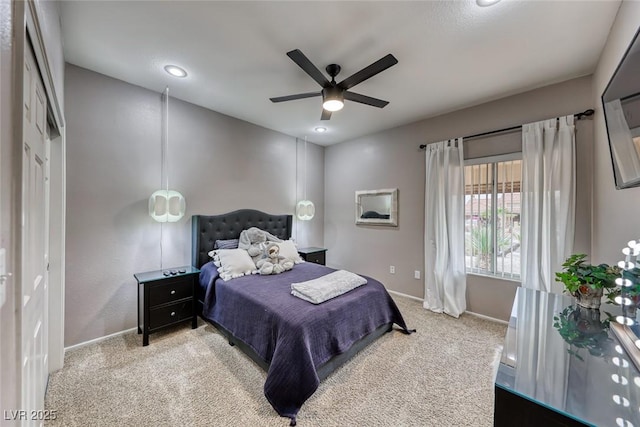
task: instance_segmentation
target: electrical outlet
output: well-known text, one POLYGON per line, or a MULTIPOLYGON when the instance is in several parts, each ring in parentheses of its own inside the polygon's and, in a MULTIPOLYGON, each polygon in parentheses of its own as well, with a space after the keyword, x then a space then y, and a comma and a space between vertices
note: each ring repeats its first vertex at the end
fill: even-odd
POLYGON ((419 270, 415 270, 414 273, 414 278, 416 279, 420 279, 421 274, 419 270))
POLYGON ((389 268, 390 275, 391 274, 395 274, 395 266, 391 265, 389 268))

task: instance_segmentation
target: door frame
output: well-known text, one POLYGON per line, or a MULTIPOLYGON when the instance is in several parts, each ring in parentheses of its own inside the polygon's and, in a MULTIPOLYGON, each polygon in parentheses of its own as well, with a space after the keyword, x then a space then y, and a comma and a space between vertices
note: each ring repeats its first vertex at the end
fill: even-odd
MULTIPOLYGON (((7 270, 13 273, 13 286, 8 286, 7 302, 15 308, 13 345, 15 357, 13 361, 15 369, 15 388, 12 401, 19 404, 22 395, 21 360, 22 341, 21 330, 22 272, 22 181, 23 99, 24 58, 27 42, 31 44, 43 82, 50 107, 48 116, 60 135, 51 135, 51 149, 50 167, 52 178, 50 196, 52 207, 50 211, 50 229, 57 227, 58 233, 50 234, 49 253, 57 255, 50 260, 49 289, 49 315, 47 320, 49 325, 48 351, 49 355, 49 372, 61 369, 64 361, 64 337, 65 251, 66 148, 64 116, 61 101, 63 94, 57 93, 50 63, 47 54, 36 0, 11 0, 13 16, 12 78, 13 88, 21 88, 12 92, 12 134, 11 173, 13 185, 10 203, 10 221, 12 233, 7 251, 7 270)), ((6 389, 2 393, 10 393, 6 389)))

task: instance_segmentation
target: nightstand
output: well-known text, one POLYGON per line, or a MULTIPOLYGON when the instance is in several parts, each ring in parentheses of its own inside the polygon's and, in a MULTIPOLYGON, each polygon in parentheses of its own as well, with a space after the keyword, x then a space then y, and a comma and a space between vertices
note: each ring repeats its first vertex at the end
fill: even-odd
POLYGON ((305 248, 299 248, 298 252, 305 261, 310 262, 317 263, 315 264, 325 265, 326 261, 325 254, 328 249, 317 247, 309 247, 305 248))
POLYGON ((138 334, 143 334, 143 346, 147 346, 149 342, 149 334, 178 323, 191 320, 193 329, 197 328, 197 317, 195 299, 195 288, 200 270, 191 266, 179 267, 133 274, 138 284, 138 334))

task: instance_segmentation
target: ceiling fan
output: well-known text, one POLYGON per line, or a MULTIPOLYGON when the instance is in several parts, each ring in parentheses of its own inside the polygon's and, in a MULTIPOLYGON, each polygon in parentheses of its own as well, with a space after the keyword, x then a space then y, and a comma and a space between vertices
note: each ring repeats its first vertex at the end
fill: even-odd
POLYGON ((323 96, 323 108, 321 120, 329 120, 332 113, 343 108, 345 99, 356 102, 380 108, 384 107, 390 102, 349 91, 349 89, 398 63, 399 62, 391 53, 336 84, 335 78, 342 68, 336 64, 330 64, 325 68, 331 78, 330 82, 321 72, 298 48, 286 53, 290 58, 322 87, 322 91, 303 93, 273 98, 269 98, 274 103, 319 96, 323 96))

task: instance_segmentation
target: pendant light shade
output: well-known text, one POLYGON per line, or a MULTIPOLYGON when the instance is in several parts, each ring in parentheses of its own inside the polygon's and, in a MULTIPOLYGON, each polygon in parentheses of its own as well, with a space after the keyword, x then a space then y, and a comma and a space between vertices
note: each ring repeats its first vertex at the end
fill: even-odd
POLYGON ((307 177, 307 139, 305 135, 304 148, 304 189, 303 200, 298 201, 296 208, 296 217, 300 220, 307 221, 305 220, 310 220, 314 217, 315 213, 315 207, 312 201, 308 200, 306 195, 307 177))
POLYGON ((153 193, 149 199, 149 215, 155 220, 159 222, 177 222, 184 216, 186 209, 186 204, 184 196, 179 192, 172 190, 158 190, 153 193))
POLYGON ((315 207, 312 201, 308 200, 302 200, 297 203, 296 208, 296 215, 299 220, 310 220, 314 217, 315 213, 315 207))
POLYGON ((164 111, 163 120, 164 120, 162 148, 161 180, 164 188, 156 191, 150 196, 148 204, 149 214, 153 219, 159 222, 177 222, 184 216, 186 209, 186 202, 184 197, 180 192, 169 189, 168 165, 168 139, 169 99, 169 88, 167 87, 163 95, 164 107, 164 111))

